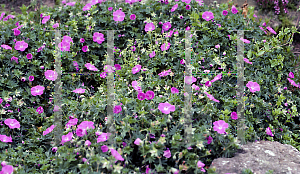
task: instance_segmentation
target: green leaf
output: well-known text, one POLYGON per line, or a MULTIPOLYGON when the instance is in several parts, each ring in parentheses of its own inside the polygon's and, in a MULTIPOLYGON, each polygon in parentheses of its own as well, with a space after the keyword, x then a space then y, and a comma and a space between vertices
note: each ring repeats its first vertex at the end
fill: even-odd
POLYGON ((252 56, 252 51, 250 49, 247 54, 247 58, 250 59, 252 56))
POLYGON ((258 52, 257 56, 260 56, 264 54, 265 52, 266 51, 261 51, 259 52, 258 52))

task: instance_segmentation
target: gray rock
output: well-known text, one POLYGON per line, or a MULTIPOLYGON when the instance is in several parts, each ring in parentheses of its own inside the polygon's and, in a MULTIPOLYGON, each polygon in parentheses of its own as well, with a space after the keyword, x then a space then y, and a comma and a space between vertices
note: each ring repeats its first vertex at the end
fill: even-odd
POLYGON ((269 170, 273 170, 273 174, 300 174, 300 153, 297 149, 290 145, 286 144, 282 144, 278 142, 264 141, 258 141, 256 142, 251 142, 244 145, 239 145, 242 149, 235 153, 234 157, 230 158, 220 158, 214 159, 210 168, 216 167, 216 173, 220 174, 224 174, 228 173, 233 174, 238 174, 242 173, 243 169, 251 169, 254 174, 265 174, 269 170))

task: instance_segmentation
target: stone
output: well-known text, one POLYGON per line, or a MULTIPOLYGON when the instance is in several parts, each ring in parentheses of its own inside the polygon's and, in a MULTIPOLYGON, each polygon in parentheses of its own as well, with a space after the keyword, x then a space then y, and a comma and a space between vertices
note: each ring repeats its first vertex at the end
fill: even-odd
POLYGON ((273 170, 273 174, 300 174, 300 152, 294 147, 290 145, 286 144, 282 144, 278 142, 266 141, 258 141, 256 142, 249 142, 245 145, 240 145, 241 149, 236 152, 232 158, 220 158, 214 159, 210 167, 211 168, 215 167, 218 174, 241 174, 244 169, 251 169, 254 174, 265 174, 269 170, 273 170))

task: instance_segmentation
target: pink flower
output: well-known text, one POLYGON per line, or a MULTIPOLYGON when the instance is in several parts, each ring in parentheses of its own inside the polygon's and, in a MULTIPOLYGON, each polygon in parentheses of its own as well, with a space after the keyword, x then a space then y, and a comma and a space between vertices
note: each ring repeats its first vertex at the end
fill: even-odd
POLYGON ((145 26, 145 30, 146 32, 155 30, 155 27, 153 23, 147 23, 145 26))
POLYGON ((226 128, 228 128, 228 124, 224 121, 222 120, 218 120, 220 121, 216 121, 213 123, 214 127, 213 128, 215 132, 216 130, 219 134, 223 134, 224 133, 226 128))
POLYGON ((109 73, 113 73, 114 72, 113 67, 109 65, 105 65, 104 68, 104 72, 109 73))
POLYGON ((8 164, 4 161, 2 163, 1 161, 1 166, 3 167, 8 164))
POLYGON ((210 100, 212 100, 216 102, 219 102, 219 100, 216 100, 212 95, 207 93, 208 92, 204 92, 210 100))
POLYGON ((62 140, 60 144, 64 145, 64 143, 70 141, 72 138, 73 134, 74 133, 70 132, 66 135, 63 135, 62 138, 62 140))
POLYGON ((64 40, 60 43, 59 44, 58 46, 61 51, 70 51, 70 43, 64 40))
POLYGON ((165 114, 170 114, 170 111, 174 112, 175 110, 175 106, 168 103, 160 103, 158 107, 159 110, 165 114))
POLYGON ((209 87, 213 84, 209 81, 207 81, 205 84, 205 86, 209 87))
POLYGON ((94 33, 93 37, 93 41, 99 43, 97 44, 101 44, 104 40, 105 41, 104 35, 101 33, 97 32, 95 33, 94 33))
POLYGON ((144 100, 146 96, 145 97, 145 93, 139 92, 137 96, 138 99, 142 101, 143 100, 144 100))
POLYGON ((266 134, 271 135, 269 136, 274 136, 272 133, 272 132, 269 126, 266 130, 266 134))
POLYGON ((83 52, 87 52, 88 48, 88 46, 83 46, 82 49, 83 52))
POLYGON ((79 93, 84 93, 85 91, 85 89, 79 88, 77 89, 72 91, 72 92, 79 93))
POLYGON ((179 93, 178 89, 174 87, 173 88, 172 86, 171 91, 173 94, 178 93, 179 93))
POLYGON ((114 108, 114 113, 117 114, 121 112, 122 111, 122 107, 120 105, 116 105, 114 108))
POLYGON ((92 143, 88 140, 85 141, 85 146, 90 146, 91 144, 92 143))
POLYGON ((185 60, 183 59, 179 62, 182 64, 186 63, 185 62, 185 60))
POLYGON ((131 20, 135 20, 136 19, 136 15, 135 14, 131 14, 130 17, 131 20))
POLYGON ((0 135, 0 139, 1 141, 6 143, 7 142, 12 142, 12 140, 11 136, 9 137, 5 135, 0 135))
POLYGON ((52 125, 44 131, 43 132, 43 136, 53 131, 53 130, 56 126, 57 125, 52 125))
POLYGON ((50 15, 43 17, 42 24, 44 24, 50 19, 50 15))
POLYGON ((134 142, 134 144, 139 145, 140 145, 140 142, 142 142, 140 138, 137 138, 134 142))
POLYGON ((86 68, 92 71, 99 71, 95 66, 89 63, 86 63, 85 66, 86 68))
POLYGON ((118 11, 113 12, 113 17, 114 15, 113 20, 118 21, 123 21, 125 17, 125 13, 120 10, 116 10, 118 11))
POLYGON ((58 148, 57 147, 53 147, 52 150, 54 152, 56 152, 58 148))
POLYGON ((72 42, 73 44, 73 41, 71 37, 66 35, 64 36, 62 41, 65 42, 69 43, 72 42))
POLYGON ((99 137, 98 135, 97 142, 97 143, 106 141, 108 138, 107 133, 102 133, 99 137))
POLYGON ((155 51, 154 51, 148 55, 150 56, 148 57, 153 58, 155 55, 155 51))
POLYGON ((66 128, 71 128, 71 126, 75 126, 77 124, 78 120, 77 118, 72 118, 74 119, 70 119, 66 125, 66 128))
POLYGON ((59 23, 56 23, 52 26, 55 30, 55 28, 59 27, 59 23))
POLYGON ((141 65, 136 65, 136 66, 132 68, 132 74, 135 74, 139 72, 141 68, 141 65))
POLYGON ((85 11, 91 10, 90 9, 92 5, 93 4, 87 3, 83 8, 82 10, 85 11))
POLYGON ((258 17, 254 14, 253 13, 253 17, 257 18, 258 17))
POLYGON ((202 18, 207 21, 208 21, 214 18, 213 14, 214 13, 207 11, 202 14, 202 18))
POLYGON ((113 7, 108 7, 108 10, 111 11, 113 10, 113 7))
POLYGON ((220 48, 220 45, 219 44, 214 47, 216 48, 220 48))
POLYGON ((19 128, 20 128, 20 123, 15 119, 6 119, 4 122, 6 125, 10 127, 10 129, 19 128))
POLYGON ((87 135, 87 133, 86 129, 81 128, 77 128, 76 131, 76 135, 80 137, 84 137, 82 136, 87 135))
POLYGON ((169 22, 167 22, 163 24, 163 28, 166 32, 167 31, 171 28, 171 23, 169 22))
POLYGON ((296 87, 299 87, 294 81, 289 78, 287 78, 288 80, 291 84, 292 85, 296 87))
POLYGON ((83 39, 82 37, 80 40, 81 43, 84 43, 85 41, 84 37, 83 39))
POLYGON ((115 159, 122 161, 124 161, 124 160, 120 154, 119 155, 118 151, 114 150, 116 149, 110 148, 112 156, 114 156, 115 159))
POLYGON ((118 64, 113 65, 115 66, 116 70, 121 70, 121 66, 118 64))
POLYGON ((108 147, 105 145, 101 146, 102 153, 103 152, 107 152, 108 151, 108 147))
POLYGON ((223 10, 222 14, 225 16, 229 13, 228 12, 227 10, 223 10))
POLYGON ((77 3, 75 2, 69 2, 68 4, 67 2, 65 6, 73 6, 77 3))
POLYGON ((250 61, 246 58, 244 58, 244 61, 247 63, 252 64, 252 62, 248 62, 250 61))
POLYGON ((2 167, 2 171, 0 171, 4 173, 2 174, 12 174, 14 170, 13 166, 9 165, 4 165, 6 166, 2 167))
POLYGON ((15 47, 14 47, 16 50, 25 51, 26 48, 28 48, 28 44, 26 42, 22 41, 17 41, 15 47))
POLYGON ((247 87, 250 89, 250 92, 255 93, 253 92, 260 91, 260 87, 258 83, 256 82, 249 81, 246 86, 247 87))
POLYGON ((215 77, 213 78, 215 79, 211 80, 212 83, 216 81, 221 79, 222 78, 222 74, 219 74, 215 77))
POLYGON ((205 138, 206 139, 208 144, 210 144, 212 142, 213 138, 210 136, 205 138))
POLYGON ((33 96, 42 95, 45 88, 45 87, 39 85, 31 88, 31 93, 33 96))
POLYGON ((15 60, 18 65, 18 58, 13 56, 11 59, 12 60, 10 61, 15 60))
POLYGON ((107 72, 102 72, 100 75, 101 78, 105 78, 107 76, 106 73, 107 72))
POLYGON ((233 5, 231 10, 233 14, 239 13, 238 12, 238 11, 234 5, 233 5))
POLYGON ((293 72, 290 72, 289 75, 290 78, 294 78, 294 76, 293 72))
POLYGON ((10 50, 13 49, 9 46, 4 44, 2 45, 1 46, 1 47, 8 50, 9 48, 10 50))
POLYGON ((33 81, 34 80, 34 76, 29 76, 29 81, 33 81))
POLYGON ((41 106, 37 108, 36 112, 38 112, 38 114, 44 113, 42 112, 44 111, 42 106, 41 106))
POLYGON ((171 12, 173 12, 178 8, 178 4, 174 5, 171 9, 171 12))
POLYGON ((235 120, 239 119, 238 118, 238 117, 236 112, 232 112, 231 114, 231 118, 235 120))
POLYGON ((14 35, 17 36, 21 33, 18 29, 15 29, 14 31, 14 35))
POLYGON ((191 76, 185 76, 185 83, 187 84, 191 84, 197 81, 197 79, 195 77, 191 76))
POLYGON ((27 59, 32 59, 32 55, 33 54, 29 53, 26 55, 27 59))
POLYGON ((60 108, 59 106, 55 105, 54 108, 53 112, 58 112, 60 108))
POLYGON ((245 43, 250 43, 250 41, 246 39, 240 38, 240 40, 241 40, 245 43))
POLYGON ((153 91, 147 91, 145 95, 145 97, 148 101, 149 100, 153 99, 155 95, 153 91))
POLYGON ((270 27, 266 27, 271 33, 276 34, 278 34, 270 27))
POLYGON ((58 75, 55 71, 51 70, 48 70, 44 72, 44 74, 46 78, 46 79, 54 81, 56 80, 58 75))
POLYGON ((165 51, 169 49, 171 44, 168 42, 166 46, 166 43, 162 44, 161 47, 161 51, 165 51))
POLYGON ((170 158, 171 157, 171 153, 169 149, 165 151, 164 150, 164 155, 163 156, 167 157, 165 158, 170 158))

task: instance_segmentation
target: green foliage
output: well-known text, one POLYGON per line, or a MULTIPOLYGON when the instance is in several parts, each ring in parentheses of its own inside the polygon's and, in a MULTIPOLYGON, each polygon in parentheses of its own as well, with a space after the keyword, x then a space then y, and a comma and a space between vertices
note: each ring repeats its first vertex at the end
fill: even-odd
MULTIPOLYGON (((244 44, 244 51, 251 64, 246 63, 244 72, 245 82, 252 81, 260 84, 260 90, 253 94, 245 86, 245 107, 246 141, 254 141, 258 138, 283 142, 300 149, 298 137, 299 129, 291 120, 291 116, 298 116, 299 102, 299 90, 291 91, 281 89, 292 86, 287 79, 289 72, 294 72, 295 76, 294 81, 299 84, 299 74, 295 73, 293 66, 296 62, 294 55, 288 51, 287 44, 295 28, 281 30, 276 37, 265 35, 253 18, 249 17, 246 22, 241 13, 234 14, 229 11, 227 16, 222 16, 222 11, 227 9, 227 4, 222 4, 217 8, 211 8, 205 5, 200 6, 194 1, 190 2, 191 10, 186 10, 186 3, 180 1, 167 4, 151 1, 146 4, 115 4, 110 1, 95 5, 88 11, 82 11, 83 4, 77 3, 73 6, 51 8, 41 7, 40 12, 52 17, 46 24, 42 24, 39 15, 32 12, 26 15, 18 15, 14 18, 0 23, 3 28, 1 32, 1 44, 11 45, 12 50, 1 49, 0 73, 3 77, 0 84, 1 98, 13 97, 10 108, 13 113, 1 108, 1 119, 14 118, 20 122, 21 128, 12 130, 5 126, 0 128, 1 134, 12 135, 13 143, 0 142, 1 161, 9 161, 9 165, 24 164, 18 168, 18 173, 37 173, 43 171, 54 173, 117 173, 121 171, 127 173, 135 171, 145 173, 147 164, 153 172, 169 172, 172 168, 181 169, 188 166, 187 172, 200 172, 196 165, 199 160, 209 167, 213 159, 220 157, 232 157, 239 147, 237 143, 237 120, 230 119, 230 113, 235 111, 237 100, 232 98, 236 93, 236 77, 223 75, 221 80, 215 81, 208 90, 200 86, 201 92, 205 91, 213 95, 220 103, 213 102, 205 96, 195 95, 192 99, 193 139, 188 143, 184 142, 184 77, 185 66, 179 63, 185 57, 185 30, 189 25, 192 35, 192 65, 195 70, 202 71, 201 66, 216 72, 221 65, 226 70, 236 70, 236 32, 227 30, 235 29, 239 30, 254 29, 244 33, 244 38, 251 40, 250 44, 244 44), (105 142, 97 142, 96 132, 106 132, 105 118, 107 114, 107 80, 98 76, 62 75, 62 126, 64 127, 71 116, 78 118, 78 125, 83 121, 93 121, 96 129, 88 130, 88 135, 79 138, 74 134, 74 140, 58 146, 57 152, 52 152, 53 144, 48 144, 53 140, 53 132, 43 136, 43 132, 54 123, 53 102, 49 103, 49 97, 54 98, 55 82, 46 79, 44 75, 45 70, 54 70, 55 46, 54 41, 55 31, 44 31, 44 29, 51 30, 59 18, 60 20, 59 30, 71 30, 70 32, 62 31, 61 36, 69 35, 74 41, 69 52, 62 52, 61 60, 63 72, 76 72, 73 61, 77 62, 84 72, 88 72, 84 65, 88 63, 95 65, 102 73, 107 59, 107 32, 98 30, 123 30, 114 32, 115 64, 120 64, 122 69, 115 72, 115 105, 122 103, 122 112, 114 115, 115 126, 117 131, 114 145, 109 145, 105 142), (150 101, 137 99, 137 92, 130 86, 133 81, 139 81, 144 92, 151 90, 155 92, 155 97, 150 101), (183 29, 169 38, 161 34, 162 30, 160 20, 164 23, 168 21, 172 24, 172 28, 183 29), (223 135, 214 131, 212 123, 224 119, 229 126, 225 131, 229 134, 223 135), (125 160, 115 163, 116 159, 109 152, 102 152, 101 148, 104 144, 116 149, 125 160), (171 114, 164 114, 157 108, 159 103, 169 102, 177 107, 171 114), (125 20, 117 23, 113 20, 113 12, 120 8, 126 13, 125 20), (14 49, 14 39, 28 43, 28 48, 23 52, 14 49), (42 96, 31 96, 31 88, 37 85, 46 87, 42 96), (202 15, 206 10, 214 13, 214 22, 221 25, 221 28, 210 21, 203 20, 202 15), (98 31, 104 35, 105 41, 100 44, 93 41, 93 33, 98 31), (153 22, 156 27, 154 31, 145 33, 145 20, 153 22), (12 30, 18 20, 23 26, 20 35, 16 36, 12 30), (161 72, 171 69, 175 76, 158 77, 161 72), (137 64, 141 64, 143 70, 134 75, 131 70, 137 64), (160 46, 167 41, 171 45, 168 51, 161 51, 160 46), (20 78, 34 76, 34 82, 22 82, 20 78), (78 88, 83 88, 87 91, 81 95, 71 92, 78 88), (275 136, 271 137, 264 132, 269 126, 275 136), (162 156, 168 147, 172 156, 168 158, 162 156), (179 90, 179 94, 173 94, 169 91, 172 86, 179 90), (138 146, 133 143, 138 137, 144 142, 138 146), (36 110, 41 105, 45 111, 39 115, 36 110), (81 52, 83 45, 88 45, 89 52, 81 52), (173 12, 165 12, 177 4, 178 8, 173 12), (149 132, 157 136, 149 143, 149 132), (92 141, 90 148, 83 145, 86 140, 92 141), (19 57, 19 64, 11 60, 12 56, 19 57), (129 17, 133 12, 136 16, 134 23, 129 17), (213 137, 212 143, 207 144, 207 136, 213 137), (26 57, 28 52, 34 56, 30 61, 26 57), (149 60, 149 56, 154 50, 157 54, 149 60), (45 44, 45 48, 39 52, 35 51, 45 44), (79 42, 80 37, 86 39, 84 44, 79 42), (269 119, 264 115, 270 109, 269 119), (82 163, 84 157, 90 163, 82 163), (220 49, 215 49, 216 44, 220 44, 220 49), (131 50, 133 46, 137 47, 135 51, 131 50), (287 107, 283 105, 286 101, 289 105, 287 107), (122 142, 128 143, 125 148, 122 142), (287 114, 289 108, 292 115, 287 114), (192 150, 186 150, 190 145, 192 150), (107 9, 113 7, 112 12, 107 9), (226 55, 220 56, 225 51, 226 55), (166 137, 160 137, 163 133, 166 137)), ((209 75, 192 75, 199 78, 195 84, 203 84, 215 76, 209 75)), ((63 134, 77 130, 73 127, 64 130, 63 134)), ((215 172, 212 168, 207 172, 215 172)))

